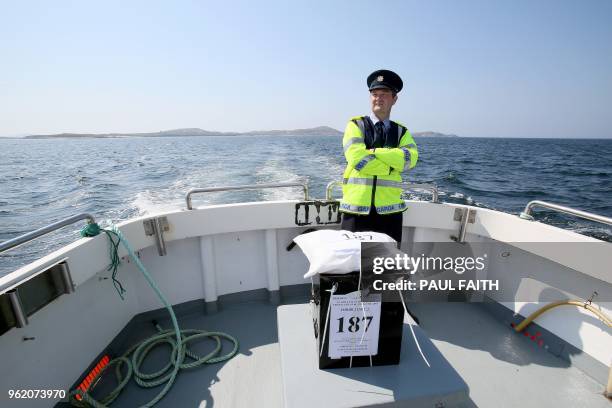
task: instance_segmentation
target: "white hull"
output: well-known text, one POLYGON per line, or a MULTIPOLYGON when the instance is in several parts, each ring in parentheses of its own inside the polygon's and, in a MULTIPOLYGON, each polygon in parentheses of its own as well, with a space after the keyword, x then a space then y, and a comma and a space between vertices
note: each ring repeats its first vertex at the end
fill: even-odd
MULTIPOLYGON (((213 306, 223 295, 265 289, 276 299, 281 287, 308 283, 303 277, 309 263, 299 250, 286 251, 285 247, 307 227, 295 226, 295 200, 211 206, 190 211, 186 210, 154 215, 167 217, 170 230, 164 234, 168 255, 159 257, 153 237, 144 235, 143 221, 151 216, 120 223, 120 228, 171 304, 202 300, 213 306)), ((126 289, 125 301, 120 300, 112 284, 108 270, 108 244, 106 236, 102 234, 93 238, 82 239, 0 279, 0 286, 7 290, 27 276, 65 258, 77 291, 61 296, 30 317, 28 326, 12 329, 0 336, 0 358, 6 370, 0 380, 0 390, 17 389, 68 389, 96 357, 135 315, 162 307, 160 301, 147 284, 134 264, 125 258, 119 269, 118 278, 126 289), (23 337, 36 338, 24 342, 23 337)), ((500 212, 477 208, 475 223, 468 224, 466 252, 470 243, 506 243, 505 255, 491 254, 487 271, 487 279, 497 279, 516 288, 516 299, 537 299, 537 294, 544 291, 556 291, 571 299, 583 299, 596 290, 601 299, 612 299, 612 244, 500 212), (528 242, 559 242, 590 243, 590 254, 582 245, 566 246, 563 252, 552 252, 545 248, 534 250, 528 242)), ((536 323, 583 352, 595 363, 594 375, 599 376, 611 363, 612 338, 606 326, 582 308, 564 307, 547 312, 536 323)), ((409 249, 412 242, 451 242, 450 235, 456 235, 460 224, 453 219, 455 209, 465 206, 410 201, 404 217, 404 249, 409 249)), ((504 302, 503 306, 525 317, 543 303, 504 302)), ((612 302, 594 302, 608 315, 612 314, 612 302)), ((31 400, 31 405, 47 406, 48 400, 31 400)))

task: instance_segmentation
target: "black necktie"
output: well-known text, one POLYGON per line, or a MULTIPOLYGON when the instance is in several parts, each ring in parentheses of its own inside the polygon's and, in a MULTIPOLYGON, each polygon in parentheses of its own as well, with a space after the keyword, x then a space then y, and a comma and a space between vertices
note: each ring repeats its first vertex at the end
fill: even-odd
POLYGON ((385 139, 384 135, 385 135, 383 122, 379 121, 375 124, 376 135, 373 148, 374 147, 376 148, 383 147, 385 143, 385 139))

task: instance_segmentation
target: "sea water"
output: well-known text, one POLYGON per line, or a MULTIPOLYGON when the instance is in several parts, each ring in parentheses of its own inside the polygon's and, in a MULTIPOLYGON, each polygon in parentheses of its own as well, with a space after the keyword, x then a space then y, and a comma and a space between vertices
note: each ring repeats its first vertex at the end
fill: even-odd
MULTIPOLYGON (((278 182, 309 182, 311 197, 324 198, 327 182, 341 180, 345 162, 342 152, 341 136, 259 136, 49 139, 0 139, 0 243, 77 213, 89 212, 100 222, 108 224, 155 212, 185 208, 185 195, 191 188, 278 182)), ((518 214, 531 199, 544 200, 612 217, 612 139, 559 139, 443 138, 424 137, 415 139, 419 149, 419 161, 416 168, 406 174, 405 181, 437 184, 441 201, 471 205, 518 214)), ((0 255, 0 275, 8 273, 78 238, 78 231, 83 225, 75 224, 0 255)), ((300 188, 201 194, 194 197, 194 205, 265 200, 298 199, 303 195, 300 188)), ((612 242, 612 227, 544 210, 537 210, 536 218, 540 221, 612 242)), ((428 200, 427 194, 412 194, 406 198, 428 200)))

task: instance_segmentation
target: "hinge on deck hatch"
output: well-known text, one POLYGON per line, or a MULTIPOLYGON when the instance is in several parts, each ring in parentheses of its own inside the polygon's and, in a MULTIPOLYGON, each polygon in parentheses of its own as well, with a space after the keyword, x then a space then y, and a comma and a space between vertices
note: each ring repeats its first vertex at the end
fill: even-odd
POLYGON ((168 221, 166 216, 148 219, 143 221, 144 228, 146 236, 154 236, 159 256, 166 256, 166 247, 163 233, 169 231, 169 226, 168 221))
POLYGON ((470 223, 472 224, 475 223, 476 211, 475 209, 461 208, 456 208, 454 214, 453 220, 461 222, 458 231, 457 236, 450 236, 451 240, 461 243, 465 242, 465 237, 467 230, 467 224, 470 223))

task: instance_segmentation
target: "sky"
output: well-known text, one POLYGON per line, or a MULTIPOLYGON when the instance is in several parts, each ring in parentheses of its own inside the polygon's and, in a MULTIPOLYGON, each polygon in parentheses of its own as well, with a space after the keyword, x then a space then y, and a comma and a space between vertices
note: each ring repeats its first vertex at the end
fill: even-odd
POLYGON ((405 85, 391 116, 414 132, 431 131, 478 137, 525 137, 612 138, 612 0, 420 1, 150 1, 0 1, 0 136, 59 133, 145 132, 192 127, 220 131, 238 131, 305 128, 326 125, 343 131, 349 117, 370 113, 366 76, 376 69, 391 69, 401 76, 405 85))

